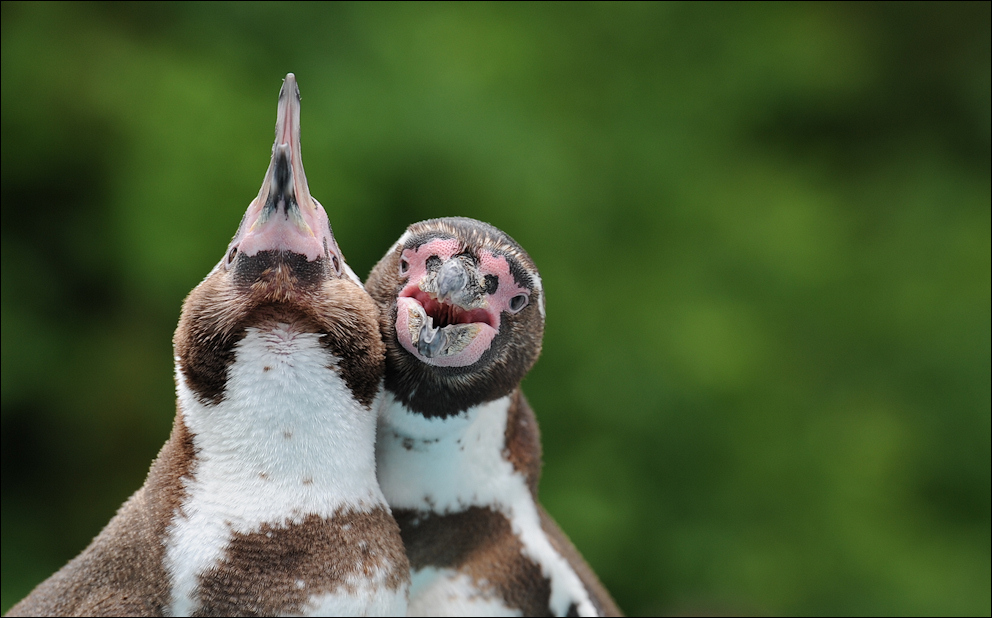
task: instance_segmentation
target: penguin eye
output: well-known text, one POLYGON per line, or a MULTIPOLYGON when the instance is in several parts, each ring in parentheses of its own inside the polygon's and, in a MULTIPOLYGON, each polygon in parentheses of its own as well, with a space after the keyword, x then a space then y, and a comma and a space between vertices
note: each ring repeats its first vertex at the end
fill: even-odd
POLYGON ((341 275, 341 268, 339 259, 336 254, 331 254, 331 258, 332 264, 336 274, 341 275))
POLYGON ((409 264, 405 259, 401 259, 400 262, 399 268, 400 272, 401 275, 405 275, 409 270, 409 264))
POLYGON ((238 250, 236 246, 231 248, 227 256, 226 264, 225 266, 229 267, 234 260, 237 254, 238 250))
POLYGON ((527 306, 529 298, 526 294, 518 294, 510 299, 509 308, 512 313, 517 313, 527 306))

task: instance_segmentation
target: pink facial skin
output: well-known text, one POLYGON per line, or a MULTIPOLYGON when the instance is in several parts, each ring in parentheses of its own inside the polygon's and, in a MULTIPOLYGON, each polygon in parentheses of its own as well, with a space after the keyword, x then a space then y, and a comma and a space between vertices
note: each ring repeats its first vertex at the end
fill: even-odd
POLYGON ((518 285, 512 275, 505 257, 485 250, 478 253, 478 269, 481 276, 494 275, 499 281, 496 292, 485 296, 485 304, 481 307, 462 308, 438 303, 434 296, 421 289, 421 283, 428 273, 426 263, 429 256, 437 255, 443 262, 464 251, 462 244, 454 239, 435 239, 413 250, 404 249, 401 256, 400 274, 409 279, 397 298, 396 332, 398 341, 409 352, 426 364, 442 367, 464 367, 476 363, 491 345, 499 330, 503 311, 510 312, 510 299, 520 294, 529 295, 531 291, 518 285), (458 353, 447 356, 429 358, 420 354, 411 336, 409 315, 411 308, 421 308, 434 318, 442 310, 458 315, 457 324, 473 324, 477 329, 477 333, 469 344, 458 353))
MULTIPOLYGON (((285 251, 305 255, 308 261, 316 260, 324 254, 324 241, 330 240, 329 247, 332 252, 337 248, 329 229, 326 212, 313 200, 314 206, 300 206, 299 219, 278 211, 265 222, 258 221, 258 214, 255 214, 255 220, 241 235, 234 245, 245 255, 252 256, 261 251, 285 251)), ((251 208, 261 213, 261 207, 256 207, 254 202, 251 208)))
POLYGON ((511 273, 505 256, 482 250, 478 256, 480 263, 480 271, 484 274, 492 274, 498 276, 499 284, 496 292, 488 296, 490 306, 497 312, 497 316, 504 311, 510 311, 510 302, 512 298, 520 294, 530 295, 530 290, 519 286, 511 273))

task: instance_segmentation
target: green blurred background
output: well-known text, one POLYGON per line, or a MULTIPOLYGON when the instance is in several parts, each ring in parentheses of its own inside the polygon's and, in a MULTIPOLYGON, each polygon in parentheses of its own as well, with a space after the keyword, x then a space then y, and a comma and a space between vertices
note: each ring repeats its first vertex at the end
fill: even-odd
POLYGON ((327 208, 342 251, 363 276, 410 222, 460 214, 491 222, 511 234, 533 255, 549 296, 544 355, 524 383, 542 425, 545 453, 542 499, 628 613, 885 614, 990 614, 990 4, 450 4, 374 5, 210 4, 2 4, 2 610, 81 550, 139 485, 168 432, 174 412, 171 340, 183 297, 221 257, 267 167, 281 77, 295 71, 302 89, 304 154, 311 190, 327 208))

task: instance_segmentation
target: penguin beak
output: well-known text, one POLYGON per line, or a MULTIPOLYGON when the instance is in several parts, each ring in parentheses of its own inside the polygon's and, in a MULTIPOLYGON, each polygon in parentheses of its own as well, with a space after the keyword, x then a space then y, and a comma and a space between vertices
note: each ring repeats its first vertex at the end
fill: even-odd
POLYGON ((470 275, 462 260, 455 258, 450 258, 442 265, 436 276, 436 293, 438 302, 447 302, 464 308, 468 308, 477 303, 482 294, 472 294, 468 289, 470 275))
POLYGON ((279 96, 275 139, 269 166, 257 197, 249 206, 238 233, 232 242, 229 256, 239 253, 251 257, 262 251, 288 252, 305 256, 311 262, 323 257, 331 260, 333 269, 340 273, 340 254, 323 207, 311 196, 303 167, 300 138, 300 95, 295 77, 291 72, 286 77, 279 96))

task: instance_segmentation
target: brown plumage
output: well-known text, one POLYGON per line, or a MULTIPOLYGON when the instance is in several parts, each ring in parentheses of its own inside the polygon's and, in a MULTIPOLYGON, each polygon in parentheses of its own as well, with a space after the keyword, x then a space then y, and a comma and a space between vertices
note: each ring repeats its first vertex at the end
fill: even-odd
POLYGON ((33 592, 9 611, 8 616, 68 616, 72 615, 115 616, 162 616, 169 601, 170 588, 163 563, 167 527, 173 515, 180 507, 184 496, 183 479, 190 471, 195 458, 192 438, 177 413, 171 436, 153 463, 145 484, 118 511, 113 519, 84 551, 54 575, 35 588, 33 592))

